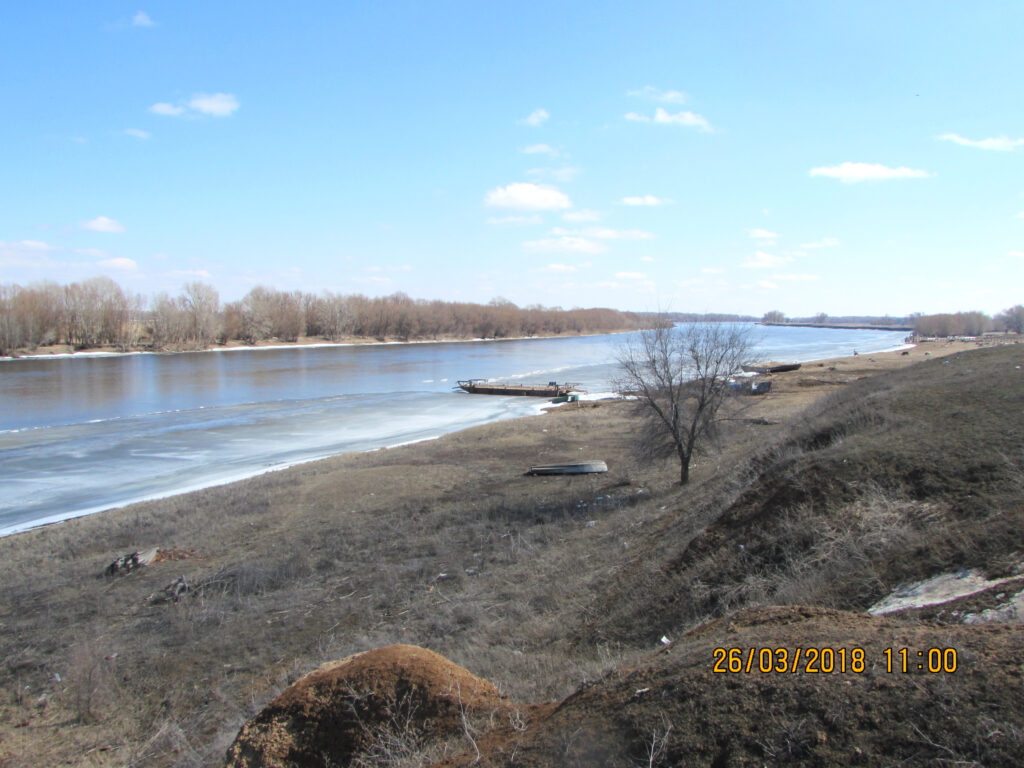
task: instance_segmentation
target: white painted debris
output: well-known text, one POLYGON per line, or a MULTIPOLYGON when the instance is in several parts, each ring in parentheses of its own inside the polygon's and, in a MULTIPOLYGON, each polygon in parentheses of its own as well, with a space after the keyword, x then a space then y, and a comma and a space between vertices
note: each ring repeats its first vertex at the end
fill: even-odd
POLYGON ((972 569, 938 576, 931 579, 903 586, 869 608, 868 612, 873 615, 883 615, 899 611, 936 605, 978 593, 1014 579, 1014 577, 992 580, 985 580, 979 570, 972 569))

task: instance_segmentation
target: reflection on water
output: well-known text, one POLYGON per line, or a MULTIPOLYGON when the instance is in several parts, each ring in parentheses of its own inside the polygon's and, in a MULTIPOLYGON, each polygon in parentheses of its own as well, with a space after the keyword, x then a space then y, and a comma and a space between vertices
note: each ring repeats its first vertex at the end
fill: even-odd
MULTIPOLYGON (((264 470, 342 452, 363 450, 428 438, 486 421, 533 412, 533 399, 471 396, 450 391, 459 378, 486 378, 541 382, 553 380, 578 382, 591 391, 606 391, 615 372, 615 352, 624 335, 515 341, 305 348, 0 362, 0 473, 5 485, 0 501, 0 535, 38 523, 249 476, 264 470)), ((902 341, 899 333, 766 328, 761 333, 759 358, 803 360, 890 348, 902 341)))

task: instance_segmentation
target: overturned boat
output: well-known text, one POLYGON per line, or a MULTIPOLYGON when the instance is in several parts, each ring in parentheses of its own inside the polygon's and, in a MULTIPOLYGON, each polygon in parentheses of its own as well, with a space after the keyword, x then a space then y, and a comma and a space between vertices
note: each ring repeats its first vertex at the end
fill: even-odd
POLYGON ((800 369, 802 364, 800 363, 763 363, 765 364, 747 365, 741 366, 743 371, 749 373, 753 373, 765 375, 793 371, 800 369))
POLYGON ((607 472, 608 468, 606 462, 602 461, 585 461, 581 462, 562 463, 534 466, 529 469, 528 474, 535 475, 565 475, 595 473, 607 472))
POLYGON ((470 394, 479 394, 513 396, 526 396, 552 398, 556 398, 580 391, 575 384, 568 383, 560 384, 556 382, 550 382, 546 385, 526 384, 513 384, 490 382, 485 379, 458 380, 458 388, 470 394))

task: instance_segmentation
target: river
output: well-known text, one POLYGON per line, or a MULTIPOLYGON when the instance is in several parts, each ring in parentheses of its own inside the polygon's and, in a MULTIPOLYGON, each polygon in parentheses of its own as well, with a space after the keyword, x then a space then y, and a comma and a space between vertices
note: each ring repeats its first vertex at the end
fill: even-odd
MULTIPOLYGON (((451 391, 459 378, 475 378, 546 383, 551 380, 578 382, 591 392, 610 391, 616 350, 629 336, 622 335, 523 340, 301 347, 191 353, 17 359, 0 361, 0 473, 5 487, 0 502, 0 536, 68 518, 231 481, 318 458, 422 440, 489 421, 535 413, 548 403, 531 398, 473 396, 451 391)), ((892 349, 902 345, 902 332, 802 328, 756 327, 753 332, 759 359, 802 361, 892 349)))

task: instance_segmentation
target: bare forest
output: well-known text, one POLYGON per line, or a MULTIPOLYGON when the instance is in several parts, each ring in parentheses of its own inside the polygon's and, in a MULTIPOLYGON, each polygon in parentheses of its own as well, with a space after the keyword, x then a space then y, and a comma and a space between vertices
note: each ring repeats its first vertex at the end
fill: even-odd
POLYGON ((149 298, 127 292, 110 278, 100 277, 66 285, 48 282, 26 286, 0 285, 0 354, 8 355, 60 344, 76 349, 109 348, 120 350, 188 350, 232 343, 256 344, 270 340, 293 343, 304 337, 334 342, 349 339, 393 340, 397 341, 544 336, 633 330, 650 325, 650 317, 610 309, 548 308, 537 305, 521 308, 501 297, 484 304, 413 299, 402 292, 383 297, 282 291, 258 285, 240 300, 222 304, 215 288, 200 282, 188 283, 177 297, 162 293, 149 298))

